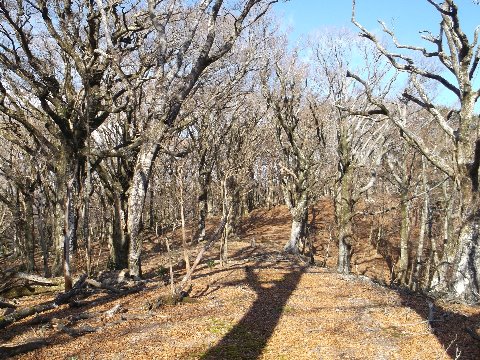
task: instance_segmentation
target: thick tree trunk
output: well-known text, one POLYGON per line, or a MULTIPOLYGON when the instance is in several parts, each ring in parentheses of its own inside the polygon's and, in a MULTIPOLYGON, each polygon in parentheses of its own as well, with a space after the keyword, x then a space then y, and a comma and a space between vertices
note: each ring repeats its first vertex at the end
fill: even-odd
POLYGON ((120 194, 114 193, 114 204, 112 224, 113 229, 110 239, 110 257, 113 268, 117 270, 128 268, 129 235, 126 228, 128 214, 125 208, 125 201, 120 194))
POLYGON ((54 256, 52 270, 53 276, 59 276, 63 273, 64 234, 65 214, 66 216, 65 207, 65 200, 67 191, 66 176, 66 164, 67 160, 63 157, 57 164, 56 182, 55 191, 56 189, 55 198, 53 220, 53 230, 54 252, 54 256))
POLYGON ((446 287, 440 284, 440 288, 456 298, 472 303, 480 300, 480 253, 479 249, 480 241, 480 196, 479 192, 480 140, 467 135, 471 134, 471 128, 476 127, 478 120, 473 117, 476 95, 471 92, 464 91, 460 113, 460 122, 459 135, 457 146, 457 158, 456 181, 460 194, 460 228, 456 239, 450 239, 446 245, 441 268, 439 270, 441 280, 445 279, 446 287))
POLYGON ((480 254, 478 250, 480 243, 479 239, 480 233, 480 218, 476 216, 465 224, 461 230, 458 242, 458 247, 455 256, 451 274, 449 278, 449 282, 455 295, 462 298, 468 302, 475 302, 479 300, 479 291, 480 275, 477 270, 480 269, 480 254))
POLYGON ((71 262, 75 244, 78 221, 78 214, 75 207, 76 187, 79 181, 77 171, 77 166, 73 163, 69 163, 67 174, 67 181, 65 203, 64 229, 63 230, 64 237, 63 248, 64 255, 63 260, 63 272, 65 283, 65 291, 69 291, 72 287, 72 262, 71 262))
POLYGON ((338 235, 338 249, 337 272, 343 274, 349 274, 351 270, 351 263, 353 235, 353 213, 355 201, 354 196, 354 169, 352 149, 349 139, 349 132, 347 124, 345 123, 346 119, 342 117, 337 124, 337 150, 339 157, 339 161, 337 166, 338 170, 338 174, 339 188, 337 188, 337 192, 335 200, 335 212, 338 235))
POLYGON ((49 266, 49 244, 47 240, 48 234, 47 225, 45 219, 45 211, 43 206, 38 206, 38 225, 39 241, 42 252, 43 266, 44 277, 51 277, 51 272, 49 266))
POLYGON ((339 234, 339 242, 338 257, 337 272, 341 274, 349 274, 351 271, 351 267, 352 243, 351 231, 347 228, 343 227, 345 228, 340 229, 339 234))
POLYGON ((128 201, 128 218, 127 222, 130 239, 129 250, 129 267, 130 275, 136 277, 141 277, 141 255, 142 245, 140 237, 141 222, 150 178, 152 165, 158 152, 158 145, 154 144, 144 144, 141 148, 137 158, 128 201))
POLYGON ((337 205, 339 207, 337 215, 338 217, 337 222, 339 227, 338 230, 338 249, 337 272, 343 274, 349 274, 351 270, 352 242, 353 238, 352 212, 351 205, 350 192, 346 190, 348 188, 348 184, 344 184, 343 181, 348 181, 344 176, 341 185, 344 189, 343 193, 345 197, 342 197, 337 205))
POLYGON ((424 198, 422 204, 422 209, 420 222, 420 226, 416 256, 415 264, 412 268, 412 280, 409 285, 412 290, 416 291, 422 287, 422 283, 420 275, 422 271, 422 266, 424 263, 424 248, 425 236, 428 220, 429 198, 429 189, 427 180, 426 169, 426 161, 425 157, 422 157, 422 172, 423 188, 425 193, 424 198))
POLYGON ((299 201, 294 208, 290 210, 292 217, 292 223, 291 228, 290 237, 288 241, 284 247, 284 252, 292 254, 299 254, 300 250, 299 245, 301 241, 305 236, 305 231, 307 224, 306 222, 308 217, 306 214, 308 211, 307 196, 306 194, 302 194, 299 201))

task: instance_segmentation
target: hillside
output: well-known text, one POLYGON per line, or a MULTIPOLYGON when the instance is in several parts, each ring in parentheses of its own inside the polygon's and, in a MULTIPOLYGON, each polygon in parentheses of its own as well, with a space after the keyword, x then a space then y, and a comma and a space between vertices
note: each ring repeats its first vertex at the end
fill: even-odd
MULTIPOLYGON (((240 236, 229 244, 230 257, 228 266, 221 268, 217 261, 218 246, 210 250, 193 279, 193 287, 189 297, 177 305, 168 305, 168 257, 163 250, 162 238, 148 237, 144 264, 145 274, 144 289, 131 293, 119 293, 103 288, 93 289, 83 298, 13 324, 0 331, 0 358, 6 358, 18 351, 18 345, 30 344, 32 350, 12 358, 25 359, 453 359, 480 359, 480 338, 476 332, 480 327, 480 308, 435 301, 429 325, 429 298, 380 285, 389 279, 386 262, 364 238, 368 230, 356 240, 365 244, 355 254, 354 276, 339 276, 331 267, 335 262, 335 242, 330 238, 331 206, 326 202, 317 207, 316 218, 311 220, 316 250, 316 265, 310 267, 300 259, 286 256, 280 252, 289 232, 289 214, 284 207, 254 211, 242 225, 240 236)), ((18 298, 17 307, 22 308, 51 301, 52 293, 18 298)), ((173 263, 180 263, 180 232, 168 235, 173 241, 173 263)), ((104 272, 97 279, 115 279, 119 274, 104 272)), ((180 280, 184 271, 179 265, 175 269, 175 281, 180 280)), ((190 248, 191 258, 197 254, 198 245, 190 248)))

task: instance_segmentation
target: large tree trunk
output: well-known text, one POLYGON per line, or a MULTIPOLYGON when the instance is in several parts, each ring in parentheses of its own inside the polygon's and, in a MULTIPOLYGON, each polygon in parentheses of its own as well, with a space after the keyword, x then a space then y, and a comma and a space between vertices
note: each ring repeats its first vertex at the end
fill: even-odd
POLYGON ((429 201, 429 188, 427 179, 426 168, 426 160, 424 156, 422 156, 422 177, 423 189, 425 193, 424 198, 422 203, 422 207, 418 240, 418 244, 416 254, 416 258, 412 271, 411 280, 409 284, 410 288, 414 291, 416 291, 422 287, 421 277, 422 267, 424 264, 424 249, 425 235, 428 221, 429 201))
POLYGON ((113 229, 110 239, 110 258, 113 268, 117 270, 128 268, 129 235, 127 229, 127 225, 128 213, 126 208, 125 210, 125 200, 122 195, 115 193, 113 194, 114 200, 114 207, 112 225, 113 229))
POLYGON ((352 243, 353 237, 353 227, 352 222, 353 218, 352 209, 353 204, 352 193, 352 169, 348 166, 342 166, 343 172, 340 176, 340 187, 339 198, 335 201, 338 230, 338 247, 337 272, 343 274, 349 274, 351 270, 352 243))
POLYGON ((460 209, 461 213, 458 236, 454 241, 450 240, 445 248, 443 262, 444 264, 440 270, 440 278, 446 279, 447 291, 455 297, 468 302, 477 302, 480 298, 480 258, 479 245, 480 219, 479 178, 480 156, 480 139, 472 139, 470 129, 477 126, 477 120, 473 117, 475 101, 475 95, 471 92, 465 92, 462 101, 462 107, 460 111, 460 124, 459 133, 464 135, 459 137, 457 145, 457 159, 456 180, 460 193, 460 209))
POLYGON ((128 201, 128 218, 127 222, 130 239, 129 250, 129 267, 130 275, 136 277, 141 277, 141 254, 142 246, 140 237, 141 221, 142 216, 153 163, 158 152, 158 145, 154 144, 144 144, 141 148, 137 158, 128 201))
POLYGON ((53 220, 52 219, 53 227, 54 255, 52 270, 53 276, 60 276, 63 271, 64 236, 65 212, 65 200, 67 191, 66 176, 66 158, 63 156, 56 165, 56 175, 55 198, 53 220))
POLYGON ((72 286, 72 264, 71 262, 76 240, 76 234, 78 222, 78 214, 75 207, 76 189, 78 185, 78 169, 75 163, 69 162, 67 173, 67 180, 65 202, 65 210, 63 234, 64 234, 63 249, 64 254, 63 261, 63 272, 65 283, 65 291, 71 290, 72 286))
POLYGON ((297 202, 295 207, 290 209, 292 217, 292 222, 291 229, 290 238, 284 247, 284 251, 291 254, 297 254, 300 252, 299 247, 300 242, 305 236, 305 230, 307 226, 307 222, 308 216, 306 216, 308 209, 307 196, 306 191, 300 195, 300 200, 297 202))
POLYGON ((25 243, 27 270, 29 272, 35 271, 35 247, 34 224, 33 197, 33 194, 28 191, 24 195, 24 200, 25 232, 25 243))
POLYGON ((37 210, 38 212, 38 224, 39 242, 42 251, 43 267, 44 276, 50 278, 51 274, 48 262, 49 262, 49 252, 48 233, 48 229, 47 224, 45 220, 45 211, 43 206, 38 206, 37 210))

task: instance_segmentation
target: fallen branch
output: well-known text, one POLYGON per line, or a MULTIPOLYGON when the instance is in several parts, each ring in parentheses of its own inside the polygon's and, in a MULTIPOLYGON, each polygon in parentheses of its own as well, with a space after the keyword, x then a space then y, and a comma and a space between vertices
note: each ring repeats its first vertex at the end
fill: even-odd
POLYGON ((10 314, 0 318, 0 330, 15 322, 35 314, 44 312, 52 309, 58 306, 54 303, 47 303, 49 304, 44 304, 33 306, 18 310, 10 314))
POLYGON ((82 274, 79 279, 72 288, 72 289, 64 293, 61 293, 55 298, 54 303, 57 305, 65 304, 66 303, 74 296, 80 293, 85 283, 87 278, 87 274, 82 274))
POLYGON ((11 303, 0 300, 0 308, 5 308, 16 309, 16 305, 12 304, 11 303))
POLYGON ((67 333, 68 335, 72 337, 76 337, 84 335, 88 333, 92 333, 97 331, 97 329, 88 325, 78 328, 71 328, 63 324, 59 324, 57 327, 57 330, 67 333))
POLYGON ((59 283, 47 278, 41 276, 19 272, 18 272, 14 274, 14 278, 20 279, 27 280, 32 283, 45 286, 57 286, 59 283))
POLYGON ((114 287, 110 286, 106 284, 93 279, 86 279, 85 282, 89 285, 94 286, 92 287, 108 290, 114 293, 118 294, 122 293, 122 290, 120 290, 114 287))
POLYGON ((25 343, 18 345, 4 345, 0 346, 0 359, 6 359, 18 355, 37 349, 48 344, 45 339, 32 339, 25 343))
MULTIPOLYGON (((0 271, 0 294, 10 292, 14 289, 27 287, 27 288, 31 289, 30 292, 34 292, 31 287, 33 285, 48 286, 57 286, 60 284, 56 281, 40 276, 32 274, 28 274, 23 272, 19 272, 14 270, 8 270, 6 271, 0 271)), ((26 295, 29 295, 28 291, 26 295)))
POLYGON ((0 330, 11 324, 15 322, 35 314, 43 313, 44 312, 55 308, 59 305, 64 304, 70 300, 70 298, 79 293, 85 282, 86 275, 82 275, 71 290, 66 293, 59 294, 53 302, 29 307, 22 309, 20 309, 10 314, 0 318, 0 330))
POLYGON ((122 306, 120 304, 116 304, 114 307, 109 310, 106 311, 105 314, 107 318, 111 318, 112 317, 118 312, 123 310, 122 306))

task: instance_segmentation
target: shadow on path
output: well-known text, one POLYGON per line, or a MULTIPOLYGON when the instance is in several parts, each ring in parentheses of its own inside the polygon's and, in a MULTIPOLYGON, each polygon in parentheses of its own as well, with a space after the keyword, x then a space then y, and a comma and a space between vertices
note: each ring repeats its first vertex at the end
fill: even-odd
POLYGON ((452 311, 439 305, 434 305, 433 310, 433 319, 429 319, 430 315, 429 304, 428 306, 429 299, 425 296, 418 294, 411 293, 399 288, 398 292, 402 300, 402 305, 410 308, 422 317, 426 321, 432 320, 430 324, 432 332, 445 349, 445 353, 452 359, 466 359, 476 360, 480 359, 480 336, 474 331, 480 327, 480 315, 467 316, 459 312, 452 311))
POLYGON ((296 288, 303 273, 304 268, 294 268, 288 274, 284 275, 282 279, 264 284, 260 280, 259 275, 261 270, 256 270, 256 266, 251 267, 246 267, 246 283, 257 293, 257 298, 243 318, 221 339, 219 343, 207 351, 200 359, 255 359, 259 358, 269 339, 272 335, 279 321, 288 300, 292 293, 296 288))

